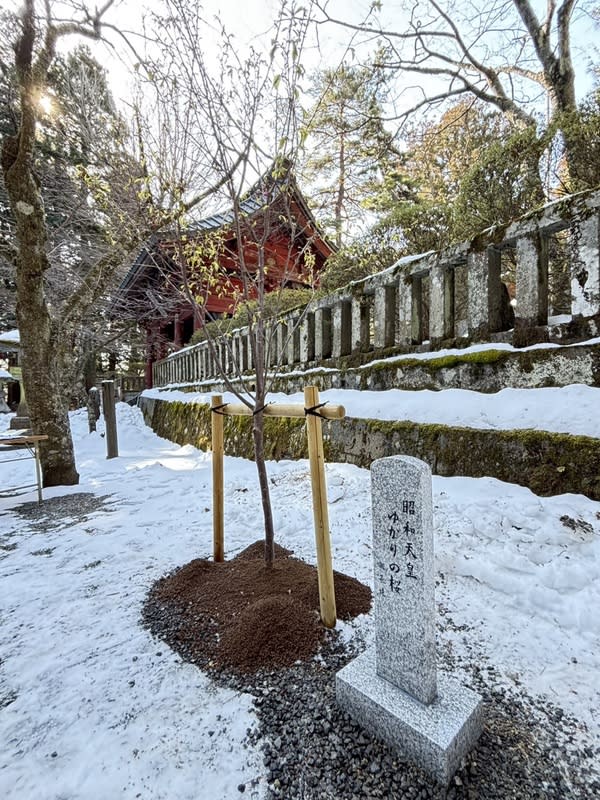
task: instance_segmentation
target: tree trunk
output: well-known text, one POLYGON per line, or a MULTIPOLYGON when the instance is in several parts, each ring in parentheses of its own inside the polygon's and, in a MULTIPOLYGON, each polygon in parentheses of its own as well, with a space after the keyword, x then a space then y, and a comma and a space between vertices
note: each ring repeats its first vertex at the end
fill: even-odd
MULTIPOLYGON (((19 140, 9 137, 3 142, 2 165, 5 184, 14 216, 18 251, 16 262, 17 304, 17 319, 20 332, 23 376, 32 427, 35 434, 44 434, 49 437, 40 447, 44 487, 77 484, 80 479, 76 469, 68 416, 68 398, 64 397, 61 381, 61 370, 55 353, 63 346, 64 338, 59 330, 54 332, 44 293, 43 278, 47 268, 45 212, 40 187, 34 173, 32 156, 22 155, 27 150, 19 140)), ((29 125, 35 140, 35 123, 29 125)), ((21 138, 27 134, 21 129, 21 138)))
POLYGON ((39 329, 36 318, 28 308, 25 312, 19 303, 18 310, 19 329, 21 336, 23 359, 23 374, 30 417, 33 431, 37 434, 48 434, 48 440, 40 443, 43 483, 44 487, 60 485, 74 485, 79 483, 79 475, 76 469, 68 412, 68 398, 65 394, 65 388, 60 367, 57 363, 60 344, 56 336, 50 334, 45 342, 40 342, 39 329))
MULTIPOLYGON (((258 473, 265 532, 265 562, 268 567, 272 567, 274 560, 274 528, 264 450, 264 416, 263 412, 266 396, 266 370, 265 323, 262 313, 255 322, 253 342, 253 350, 256 379, 254 398, 253 437, 255 461, 258 473)), ((257 291, 258 303, 260 308, 264 307, 264 263, 261 263, 265 252, 260 252, 259 257, 259 270, 257 291)))
POLYGON ((343 221, 342 216, 346 190, 345 189, 346 168, 345 163, 345 138, 343 132, 340 141, 340 148, 338 162, 339 175, 336 201, 335 208, 335 230, 336 228, 335 242, 337 247, 341 249, 343 238, 343 221))
POLYGON ((274 560, 274 527, 270 497, 269 485, 264 452, 264 415, 261 411, 253 416, 253 436, 255 460, 258 474, 265 529, 265 561, 268 567, 272 567, 274 560))

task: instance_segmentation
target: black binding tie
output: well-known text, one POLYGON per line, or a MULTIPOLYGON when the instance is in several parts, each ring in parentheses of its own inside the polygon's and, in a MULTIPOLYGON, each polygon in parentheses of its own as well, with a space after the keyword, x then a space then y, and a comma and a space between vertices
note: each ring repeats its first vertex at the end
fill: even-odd
POLYGON ((323 415, 318 412, 318 410, 326 405, 327 401, 320 403, 309 408, 304 408, 305 417, 309 415, 318 417, 322 419, 327 419, 323 415))

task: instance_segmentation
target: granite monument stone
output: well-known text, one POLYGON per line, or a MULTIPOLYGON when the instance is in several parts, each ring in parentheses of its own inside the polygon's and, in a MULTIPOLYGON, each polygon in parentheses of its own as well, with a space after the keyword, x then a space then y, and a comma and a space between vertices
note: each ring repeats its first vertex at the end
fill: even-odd
POLYGON ((438 675, 436 667, 433 535, 431 473, 427 464, 412 457, 396 456, 377 460, 371 465, 373 521, 375 647, 348 664, 335 677, 338 704, 369 731, 398 749, 403 756, 419 765, 444 785, 448 784, 463 757, 475 743, 483 726, 482 702, 479 696, 445 673, 438 675))

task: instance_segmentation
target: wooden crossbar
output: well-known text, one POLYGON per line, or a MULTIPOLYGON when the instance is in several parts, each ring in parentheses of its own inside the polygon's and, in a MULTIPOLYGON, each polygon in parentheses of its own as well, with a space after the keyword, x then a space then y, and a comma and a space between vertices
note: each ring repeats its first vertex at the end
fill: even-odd
MULTIPOLYGON (((263 410, 263 414, 268 417, 291 418, 303 418, 306 414, 306 410, 312 407, 295 404, 273 403, 265 406, 263 410)), ((251 408, 242 403, 225 403, 217 410, 225 416, 251 416, 256 412, 251 408)), ((328 420, 341 419, 345 417, 345 410, 344 406, 338 405, 321 405, 317 402, 318 407, 315 412, 321 417, 328 420)))

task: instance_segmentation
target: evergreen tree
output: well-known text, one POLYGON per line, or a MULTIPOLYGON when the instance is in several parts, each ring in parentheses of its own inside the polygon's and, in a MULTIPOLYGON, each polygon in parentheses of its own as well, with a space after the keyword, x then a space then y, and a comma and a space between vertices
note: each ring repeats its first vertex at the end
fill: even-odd
POLYGON ((393 137, 384 127, 382 110, 386 89, 380 72, 372 67, 353 67, 343 66, 335 70, 325 70, 317 74, 311 94, 316 100, 305 116, 305 129, 308 154, 304 166, 304 180, 313 185, 312 197, 316 212, 339 248, 349 235, 357 232, 374 193, 386 175, 390 179, 400 154, 394 145, 393 137))

